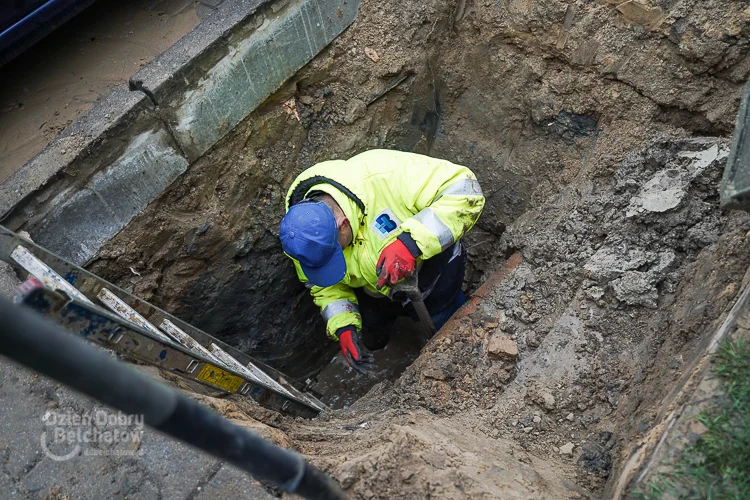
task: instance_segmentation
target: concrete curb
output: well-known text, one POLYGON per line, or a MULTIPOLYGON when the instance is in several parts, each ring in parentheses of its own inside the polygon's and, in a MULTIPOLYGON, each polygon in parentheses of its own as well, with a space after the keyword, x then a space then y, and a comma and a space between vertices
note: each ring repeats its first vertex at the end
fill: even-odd
POLYGON ((106 98, 0 186, 0 214, 5 214, 3 224, 13 230, 25 229, 39 243, 62 257, 80 265, 92 259, 101 247, 122 229, 198 159, 278 89, 355 20, 360 0, 243 0, 223 3, 218 11, 131 78, 128 86, 120 85, 106 98))

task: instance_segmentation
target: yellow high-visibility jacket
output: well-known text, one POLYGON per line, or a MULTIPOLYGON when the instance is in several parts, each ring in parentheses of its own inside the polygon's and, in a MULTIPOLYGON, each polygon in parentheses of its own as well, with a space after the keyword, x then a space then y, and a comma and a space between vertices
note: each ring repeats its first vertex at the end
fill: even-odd
MULTIPOLYGON (((386 286, 378 292, 376 267, 381 251, 403 232, 407 232, 422 253, 417 263, 437 255, 457 241, 476 223, 484 206, 485 200, 476 177, 468 168, 443 160, 412 153, 389 150, 369 150, 346 160, 336 160, 319 163, 306 170, 296 178, 288 191, 286 209, 304 199, 311 191, 322 191, 332 196, 350 221, 353 234, 353 243, 343 250, 347 268, 345 278, 336 285, 323 288, 309 285, 315 303, 321 308, 328 335, 337 341, 336 330, 352 325, 361 330, 362 322, 353 288, 364 287, 372 293, 388 295, 389 290, 386 286)), ((303 283, 308 282, 297 260, 293 258, 298 276, 303 283)))

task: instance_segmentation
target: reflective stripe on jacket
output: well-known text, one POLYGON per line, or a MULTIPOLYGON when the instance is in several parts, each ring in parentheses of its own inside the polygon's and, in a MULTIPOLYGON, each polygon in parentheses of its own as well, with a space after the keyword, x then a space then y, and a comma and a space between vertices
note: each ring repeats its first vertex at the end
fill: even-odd
MULTIPOLYGON (((346 160, 336 160, 319 163, 306 170, 297 177, 288 191, 286 209, 305 198, 311 191, 321 191, 330 194, 340 206, 351 223, 353 238, 352 244, 343 250, 348 272, 343 280, 334 286, 324 288, 311 286, 311 296, 320 308, 327 325, 327 333, 336 340, 336 330, 351 325, 361 330, 362 323, 353 289, 363 287, 372 292, 388 295, 388 288, 377 291, 376 265, 382 250, 403 232, 408 233, 422 253, 417 262, 436 256, 457 241, 476 223, 484 206, 485 200, 476 177, 468 168, 443 160, 412 153, 389 150, 370 150, 346 160)), ((293 261, 299 278, 303 283, 308 281, 297 261, 293 261)))

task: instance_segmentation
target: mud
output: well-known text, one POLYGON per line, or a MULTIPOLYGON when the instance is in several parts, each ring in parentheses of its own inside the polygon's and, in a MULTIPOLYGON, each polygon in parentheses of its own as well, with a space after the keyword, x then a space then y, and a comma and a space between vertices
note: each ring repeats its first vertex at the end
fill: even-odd
POLYGON ((363 396, 375 385, 384 381, 395 382, 406 368, 414 362, 424 345, 423 334, 419 326, 407 318, 399 318, 394 326, 390 341, 383 349, 373 352, 375 361, 372 371, 365 375, 359 375, 347 364, 341 355, 337 352, 330 362, 315 378, 310 387, 314 391, 322 395, 321 400, 330 407, 334 409, 341 409, 349 407, 363 396))
POLYGON ((338 348, 324 339, 322 323, 279 246, 277 232, 287 186, 302 169, 318 161, 349 156, 372 147, 398 148, 443 157, 474 169, 488 198, 485 213, 466 240, 470 264, 465 285, 470 292, 486 282, 475 301, 439 334, 395 382, 383 381, 350 407, 309 423, 272 418, 292 444, 339 480, 357 498, 467 497, 552 498, 607 497, 621 464, 664 410, 659 405, 734 298, 749 262, 748 216, 719 211, 717 189, 739 100, 739 89, 750 71, 748 40, 750 14, 744 2, 726 0, 641 2, 429 1, 416 4, 367 0, 355 24, 201 160, 107 246, 91 269, 242 349, 300 377, 313 376, 326 365, 338 348), (521 256, 503 275, 495 274, 514 253, 521 256))

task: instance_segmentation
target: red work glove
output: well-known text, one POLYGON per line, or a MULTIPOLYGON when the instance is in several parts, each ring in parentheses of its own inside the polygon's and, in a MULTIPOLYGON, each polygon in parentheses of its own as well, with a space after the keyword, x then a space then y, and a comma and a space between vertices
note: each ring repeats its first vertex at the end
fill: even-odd
POLYGON ((379 277, 377 286, 378 290, 384 286, 392 286, 402 279, 410 277, 415 272, 416 259, 403 242, 397 239, 386 247, 385 247, 380 256, 377 264, 376 271, 379 277))
POLYGON ((339 329, 338 335, 342 352, 345 360, 354 370, 360 373, 366 373, 371 369, 374 362, 374 358, 367 348, 363 344, 360 334, 353 326, 339 329))

